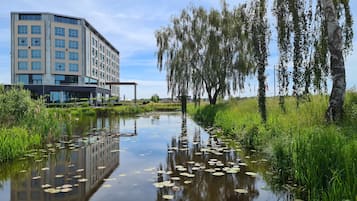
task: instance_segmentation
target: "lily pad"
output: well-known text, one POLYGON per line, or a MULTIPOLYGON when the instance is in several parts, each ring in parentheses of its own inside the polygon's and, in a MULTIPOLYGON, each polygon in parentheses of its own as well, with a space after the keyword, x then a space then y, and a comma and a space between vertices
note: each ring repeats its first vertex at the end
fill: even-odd
POLYGON ((245 174, 249 176, 256 177, 257 173, 251 172, 245 172, 245 174))
POLYGON ((31 179, 35 180, 40 179, 42 177, 40 176, 36 176, 31 179))
POLYGON ((245 189, 234 189, 235 192, 242 194, 246 194, 249 192, 245 189))
POLYGON ((62 188, 60 191, 60 192, 65 193, 72 191, 72 188, 62 188))
POLYGON ((184 181, 184 184, 191 184, 193 182, 191 180, 188 180, 184 181))
POLYGON ((78 182, 83 183, 88 181, 88 179, 84 178, 80 179, 79 178, 78 182))
POLYGON ((214 176, 224 176, 226 174, 222 172, 215 172, 211 174, 214 176))
POLYGON ((162 198, 167 200, 171 200, 175 197, 172 195, 163 195, 162 198))
POLYGON ((52 194, 60 193, 61 192, 60 189, 50 188, 48 188, 44 190, 44 192, 52 194))

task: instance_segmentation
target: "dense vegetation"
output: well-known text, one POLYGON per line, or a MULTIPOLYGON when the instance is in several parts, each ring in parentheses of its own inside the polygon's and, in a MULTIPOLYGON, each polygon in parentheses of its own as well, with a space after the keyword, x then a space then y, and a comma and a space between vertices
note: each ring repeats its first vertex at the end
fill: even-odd
POLYGON ((212 125, 222 128, 225 136, 241 142, 248 149, 256 149, 270 154, 275 172, 283 182, 292 181, 305 188, 302 194, 305 200, 355 200, 357 193, 357 111, 357 92, 348 92, 344 106, 345 114, 343 123, 336 125, 327 124, 324 118, 325 109, 328 104, 328 97, 320 95, 311 97, 302 101, 297 109, 296 102, 293 98, 286 98, 286 108, 285 112, 279 108, 279 98, 267 98, 268 118, 267 124, 261 124, 256 98, 237 100, 233 100, 215 105, 207 105, 196 109, 192 106, 189 110, 196 120, 201 122, 207 126, 212 125))
POLYGON ((18 88, 6 89, 0 85, 0 162, 9 161, 24 154, 29 149, 33 147, 40 146, 42 142, 56 138, 60 133, 61 129, 60 125, 61 117, 55 113, 49 112, 41 101, 32 100, 30 96, 30 92, 19 87, 18 88))

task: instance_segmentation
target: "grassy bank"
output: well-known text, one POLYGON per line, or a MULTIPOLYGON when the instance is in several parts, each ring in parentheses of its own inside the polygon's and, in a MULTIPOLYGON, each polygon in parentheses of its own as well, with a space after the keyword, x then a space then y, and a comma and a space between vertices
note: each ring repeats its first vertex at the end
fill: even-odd
POLYGON ((36 101, 31 99, 29 91, 24 90, 20 87, 10 89, 6 89, 2 86, 0 86, 0 163, 12 160, 23 155, 28 150, 35 147, 38 147, 47 140, 50 140, 57 137, 60 133, 62 128, 61 129, 60 122, 63 117, 47 110, 41 101, 36 101))
POLYGON ((180 104, 176 103, 151 103, 143 105, 141 104, 136 105, 130 104, 132 105, 111 106, 99 107, 77 107, 58 109, 51 109, 51 111, 59 111, 71 114, 71 115, 76 117, 84 115, 89 116, 93 116, 97 115, 99 116, 122 115, 132 115, 146 112, 157 111, 176 111, 180 110, 180 104))
POLYGON ((301 195, 304 200, 353 200, 357 199, 357 100, 357 92, 349 92, 346 97, 345 109, 346 113, 345 120, 338 125, 326 125, 324 115, 328 102, 328 96, 314 96, 300 104, 297 109, 295 98, 287 98, 286 103, 286 112, 282 111, 278 103, 278 99, 267 99, 268 121, 265 125, 261 123, 256 99, 234 100, 214 106, 208 105, 196 109, 191 106, 189 110, 196 120, 207 126, 212 125, 222 128, 225 135, 239 142, 248 149, 257 149, 270 155, 276 173, 282 182, 296 183, 305 189, 301 195))

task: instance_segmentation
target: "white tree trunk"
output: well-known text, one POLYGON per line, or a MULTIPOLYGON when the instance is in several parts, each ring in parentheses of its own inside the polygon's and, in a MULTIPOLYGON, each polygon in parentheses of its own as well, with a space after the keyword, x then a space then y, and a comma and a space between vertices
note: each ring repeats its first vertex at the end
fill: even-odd
POLYGON ((328 38, 328 44, 330 55, 330 67, 333 84, 329 102, 329 106, 326 112, 326 117, 327 121, 332 122, 336 121, 341 120, 343 112, 343 107, 345 95, 346 88, 345 69, 343 53, 343 46, 342 33, 341 28, 338 21, 335 6, 334 8, 333 0, 321 0, 322 7, 324 12, 324 16, 327 22, 328 38))

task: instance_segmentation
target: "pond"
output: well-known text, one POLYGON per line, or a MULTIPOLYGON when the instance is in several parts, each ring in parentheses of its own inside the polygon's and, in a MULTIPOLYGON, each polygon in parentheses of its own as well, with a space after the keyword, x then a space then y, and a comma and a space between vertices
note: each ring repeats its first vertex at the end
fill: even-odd
POLYGON ((239 200, 243 201, 254 200, 260 201, 273 200, 293 200, 288 192, 272 190, 264 179, 264 175, 269 174, 267 160, 255 154, 254 150, 248 155, 243 154, 240 149, 229 147, 194 122, 188 117, 183 117, 178 113, 151 113, 129 118, 107 117, 92 119, 80 119, 74 128, 74 135, 72 140, 62 140, 58 143, 48 144, 44 149, 32 150, 23 158, 11 164, 7 164, 1 167, 0 198, 5 201, 30 200, 42 201, 47 200, 59 200, 124 201, 129 200, 142 201, 169 200, 200 201, 230 201, 239 200))

